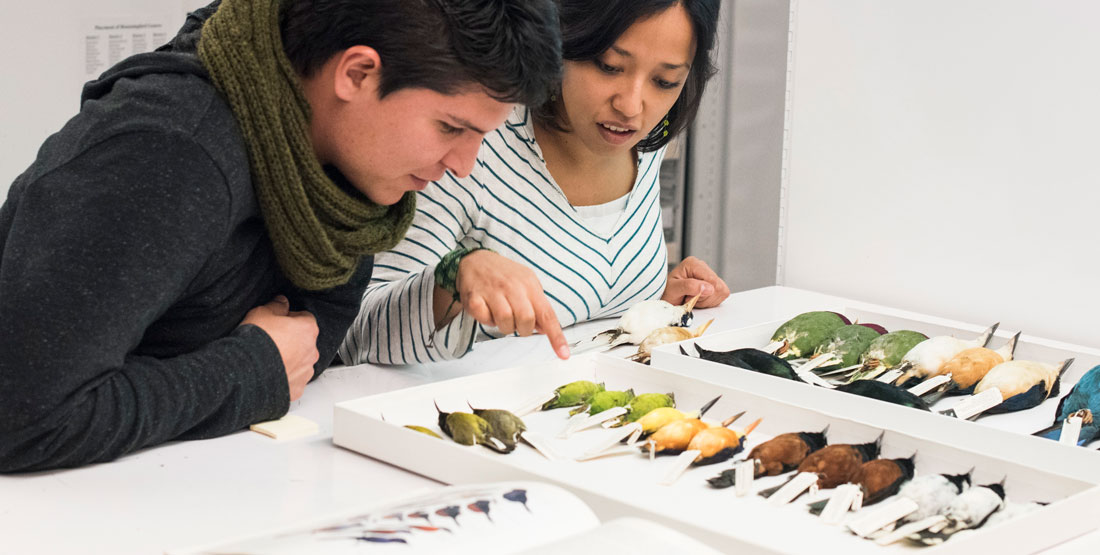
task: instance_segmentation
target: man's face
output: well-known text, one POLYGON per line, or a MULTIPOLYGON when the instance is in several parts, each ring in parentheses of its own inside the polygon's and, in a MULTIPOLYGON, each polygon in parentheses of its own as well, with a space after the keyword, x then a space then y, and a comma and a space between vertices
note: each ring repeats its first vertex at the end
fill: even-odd
POLYGON ((483 136, 501 125, 515 105, 498 101, 479 88, 453 95, 446 95, 420 87, 396 91, 381 99, 375 94, 362 94, 340 105, 338 111, 329 117, 314 122, 313 136, 323 147, 318 149, 323 162, 333 165, 374 203, 389 205, 398 202, 407 191, 424 189, 428 182, 441 179, 447 170, 459 178, 471 173, 483 136))

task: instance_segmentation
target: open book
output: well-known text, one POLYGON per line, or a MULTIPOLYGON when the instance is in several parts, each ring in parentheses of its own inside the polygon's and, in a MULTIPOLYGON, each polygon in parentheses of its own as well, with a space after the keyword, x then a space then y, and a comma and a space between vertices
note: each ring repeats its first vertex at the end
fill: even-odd
POLYGON ((585 552, 628 552, 635 555, 687 552, 706 555, 719 553, 681 533, 652 522, 635 518, 622 518, 602 524, 590 508, 574 495, 559 487, 537 482, 508 482, 446 488, 320 521, 299 528, 278 530, 201 547, 169 552, 175 555, 252 554, 360 554, 366 552, 405 554, 436 553, 463 554, 520 553, 560 555, 564 550, 581 549, 585 552))

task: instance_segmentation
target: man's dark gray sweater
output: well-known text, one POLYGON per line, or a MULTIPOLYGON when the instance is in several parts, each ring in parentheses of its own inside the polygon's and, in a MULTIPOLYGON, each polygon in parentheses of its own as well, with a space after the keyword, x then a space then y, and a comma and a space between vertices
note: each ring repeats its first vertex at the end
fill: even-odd
POLYGON ((319 293, 296 290, 278 268, 252 186, 246 150, 234 116, 193 53, 200 23, 209 10, 200 10, 168 48, 128 59, 85 87, 80 113, 44 143, 34 164, 15 181, 0 212, 0 473, 66 467, 110 460, 138 449, 171 440, 215 437, 285 414, 289 405, 288 385, 280 355, 273 341, 259 327, 238 325, 249 310, 285 293, 293 310, 308 310, 316 316, 320 328, 318 374, 328 365, 356 313, 371 272, 371 258, 366 256, 349 284, 319 293))

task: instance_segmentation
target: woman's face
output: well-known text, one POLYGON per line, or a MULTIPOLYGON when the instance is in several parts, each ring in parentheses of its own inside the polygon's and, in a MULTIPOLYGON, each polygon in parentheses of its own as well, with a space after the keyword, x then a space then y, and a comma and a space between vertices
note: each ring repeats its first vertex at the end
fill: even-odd
POLYGON ((683 7, 677 4, 651 17, 637 21, 624 32, 607 51, 591 61, 565 61, 562 85, 562 99, 567 124, 575 136, 591 151, 602 156, 628 152, 662 121, 678 98, 686 80, 695 51, 695 42, 691 21, 683 7))

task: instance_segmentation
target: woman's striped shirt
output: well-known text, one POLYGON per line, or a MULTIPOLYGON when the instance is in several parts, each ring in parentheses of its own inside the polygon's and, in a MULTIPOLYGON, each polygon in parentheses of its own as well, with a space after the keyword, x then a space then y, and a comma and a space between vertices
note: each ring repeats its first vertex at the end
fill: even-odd
POLYGON ((433 299, 435 266, 442 257, 459 245, 487 247, 534 270, 562 326, 617 315, 641 300, 661 297, 667 278, 667 257, 661 221, 659 171, 664 150, 639 154, 636 180, 614 225, 602 233, 586 223, 583 210, 571 205, 550 174, 536 142, 528 110, 517 108, 503 126, 485 136, 472 175, 459 180, 449 173, 418 194, 416 215, 406 238, 393 250, 376 256, 372 281, 365 293, 359 313, 338 353, 345 363, 407 364, 459 358, 478 341, 502 336, 497 329, 483 326, 463 312, 439 330, 434 330, 433 299))

